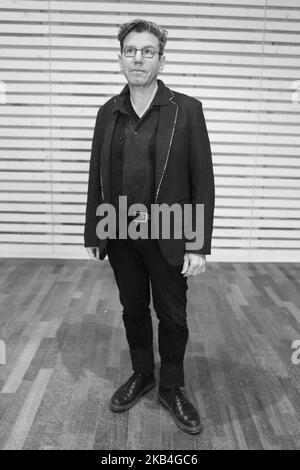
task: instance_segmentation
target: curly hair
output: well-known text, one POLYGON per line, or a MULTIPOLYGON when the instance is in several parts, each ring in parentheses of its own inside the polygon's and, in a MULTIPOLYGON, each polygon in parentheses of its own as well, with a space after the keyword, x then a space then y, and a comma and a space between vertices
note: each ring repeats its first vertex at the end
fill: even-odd
POLYGON ((139 33, 142 32, 147 31, 151 33, 158 38, 159 42, 159 55, 162 55, 167 41, 167 34, 168 34, 167 30, 163 29, 158 25, 154 22, 141 19, 136 19, 130 22, 122 24, 119 28, 119 32, 117 37, 120 43, 121 53, 123 50, 123 45, 125 37, 131 32, 135 31, 139 33))

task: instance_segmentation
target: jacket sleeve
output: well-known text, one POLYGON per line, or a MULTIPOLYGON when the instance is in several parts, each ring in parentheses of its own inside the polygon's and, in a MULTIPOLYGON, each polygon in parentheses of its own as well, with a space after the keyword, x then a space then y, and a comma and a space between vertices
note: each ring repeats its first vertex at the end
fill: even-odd
POLYGON ((102 130, 101 121, 103 117, 103 108, 98 109, 93 136, 89 169, 88 187, 85 219, 84 236, 84 247, 94 247, 98 246, 99 242, 96 232, 96 228, 98 220, 98 216, 96 216, 96 211, 98 206, 101 202, 101 192, 100 169, 100 139, 102 130))
MULTIPOLYGON (((202 107, 202 103, 198 101, 194 112, 192 116, 190 138, 189 168, 190 172, 192 211, 192 225, 194 230, 197 226, 195 222, 196 212, 196 204, 204 204, 204 227, 202 227, 204 234, 204 240, 202 248, 193 250, 187 247, 187 252, 191 252, 201 254, 211 254, 211 244, 213 225, 215 198, 215 192, 214 177, 211 150, 207 129, 202 107)), ((188 240, 189 245, 193 240, 188 240)))

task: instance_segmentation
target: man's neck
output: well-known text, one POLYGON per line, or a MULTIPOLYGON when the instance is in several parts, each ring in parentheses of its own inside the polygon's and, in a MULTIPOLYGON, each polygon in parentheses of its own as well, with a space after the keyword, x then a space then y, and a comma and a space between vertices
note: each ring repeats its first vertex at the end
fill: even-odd
POLYGON ((157 91, 158 87, 157 79, 151 85, 147 87, 137 86, 133 86, 129 84, 130 95, 130 99, 133 107, 137 114, 141 117, 148 108, 154 97, 157 91))

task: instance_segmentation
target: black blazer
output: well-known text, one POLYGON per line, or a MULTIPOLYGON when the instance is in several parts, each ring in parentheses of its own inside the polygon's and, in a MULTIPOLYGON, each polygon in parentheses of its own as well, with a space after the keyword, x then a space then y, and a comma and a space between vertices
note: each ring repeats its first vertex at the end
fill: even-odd
MULTIPOLYGON (((157 134, 155 158, 155 200, 156 204, 190 203, 194 206, 198 203, 204 204, 204 242, 202 248, 188 251, 203 254, 210 254, 213 225, 215 194, 214 177, 210 144, 201 102, 189 96, 170 90, 159 80, 160 85, 164 87, 164 101, 160 109, 160 113, 157 134)), ((98 204, 110 202, 111 183, 110 172, 110 153, 112 137, 118 114, 115 110, 120 94, 109 100, 98 110, 93 137, 89 170, 89 176, 84 237, 84 246, 89 247, 100 246, 100 260, 106 256, 106 246, 107 240, 99 240, 96 233, 96 227, 100 217, 96 215, 98 204)), ((159 239, 160 248, 167 261, 172 265, 182 265, 184 253, 186 252, 186 239, 159 239)))

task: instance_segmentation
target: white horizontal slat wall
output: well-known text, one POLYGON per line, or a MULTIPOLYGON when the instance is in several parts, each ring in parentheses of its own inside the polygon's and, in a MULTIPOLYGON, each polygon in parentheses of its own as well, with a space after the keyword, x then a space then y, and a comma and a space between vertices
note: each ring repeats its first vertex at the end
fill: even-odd
POLYGON ((87 257, 83 245, 83 229, 91 142, 97 109, 110 97, 122 89, 125 80, 118 70, 117 57, 119 47, 116 37, 119 24, 137 17, 143 17, 156 22, 169 30, 166 52, 167 64, 161 77, 169 87, 202 100, 212 147, 216 186, 216 205, 211 260, 288 261, 300 260, 299 184, 300 168, 299 95, 296 88, 300 88, 300 0, 255 0, 181 1, 177 0, 117 1, 24 1, 0 0, 0 92, 0 159, 0 252, 0 256, 87 257))

